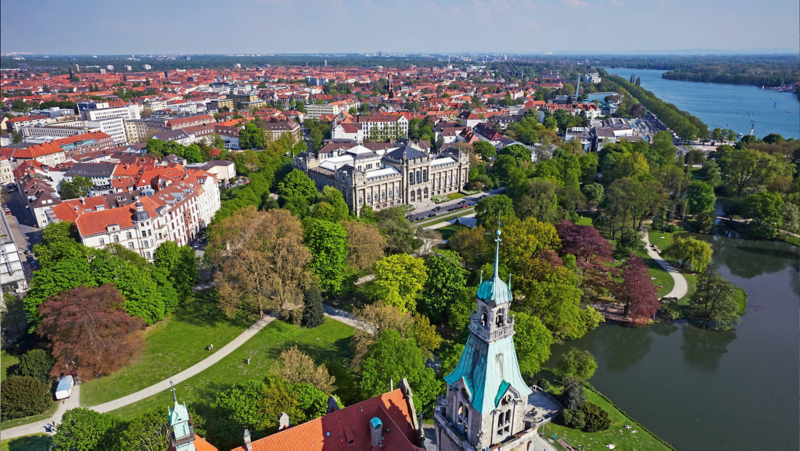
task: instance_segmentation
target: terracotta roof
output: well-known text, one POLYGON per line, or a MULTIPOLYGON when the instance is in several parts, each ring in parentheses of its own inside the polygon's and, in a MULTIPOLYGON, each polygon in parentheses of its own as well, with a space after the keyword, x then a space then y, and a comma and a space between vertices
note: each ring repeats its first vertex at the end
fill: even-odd
MULTIPOLYGON (((425 450, 417 445, 416 433, 402 389, 398 389, 345 408, 252 442, 253 451, 271 451, 275 450, 310 451, 329 450, 365 451, 372 450, 369 421, 377 416, 383 424, 383 445, 380 449, 386 451, 425 450)), ((243 446, 231 451, 246 451, 243 446)))
POLYGON ((51 142, 47 143, 38 144, 23 148, 16 148, 12 150, 11 157, 17 159, 31 159, 56 153, 63 152, 63 151, 59 146, 51 142))

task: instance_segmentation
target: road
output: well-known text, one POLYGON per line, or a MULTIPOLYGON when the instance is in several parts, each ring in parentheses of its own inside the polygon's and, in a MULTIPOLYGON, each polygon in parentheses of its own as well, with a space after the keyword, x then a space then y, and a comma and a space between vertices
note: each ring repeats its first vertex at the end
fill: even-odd
POLYGON ((462 201, 466 201, 467 203, 476 202, 485 195, 492 196, 504 193, 506 188, 502 187, 488 192, 484 192, 464 197, 459 199, 451 200, 437 204, 432 204, 427 208, 418 211, 414 210, 410 219, 413 222, 421 219, 430 217, 430 215, 435 213, 435 216, 443 216, 447 214, 452 214, 456 213, 455 211, 451 212, 447 210, 454 206, 461 204, 462 201), (439 207, 438 211, 434 210, 439 207))
POLYGON ((26 251, 32 251, 33 245, 41 242, 41 229, 38 228, 32 214, 26 207, 26 205, 19 191, 8 194, 7 206, 11 210, 12 214, 6 216, 23 263, 23 268, 26 274, 30 275, 34 259, 32 254, 26 255, 26 251))

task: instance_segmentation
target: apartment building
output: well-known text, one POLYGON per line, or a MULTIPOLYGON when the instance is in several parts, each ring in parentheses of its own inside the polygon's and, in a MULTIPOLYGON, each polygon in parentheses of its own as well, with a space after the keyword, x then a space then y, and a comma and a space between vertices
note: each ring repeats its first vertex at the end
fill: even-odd
MULTIPOLYGON (((2 214, 0 220, 0 288, 3 293, 8 292, 13 292, 20 293, 25 291, 28 287, 18 247, 4 214, 2 214)), ((24 246, 26 243, 20 243, 24 246)))
POLYGON ((10 159, 4 155, 0 155, 0 187, 4 187, 14 182, 14 177, 10 159))
POLYGON ((7 126, 14 132, 21 133, 21 129, 26 127, 46 125, 55 121, 48 115, 37 115, 33 116, 22 116, 11 118, 6 121, 7 126))
POLYGON ((282 135, 287 134, 291 135, 295 141, 299 140, 301 137, 301 128, 299 124, 293 121, 284 121, 280 122, 276 122, 268 123, 265 128, 265 134, 274 141, 280 138, 282 135))
POLYGON ((95 121, 113 118, 120 118, 128 120, 141 118, 140 106, 134 104, 128 105, 119 107, 95 109, 88 109, 81 111, 81 115, 84 120, 95 121))
POLYGON ((351 108, 358 108, 358 102, 354 101, 345 101, 343 100, 320 105, 314 104, 309 104, 305 105, 307 118, 318 119, 323 115, 330 115, 335 116, 343 111, 347 111, 351 108))

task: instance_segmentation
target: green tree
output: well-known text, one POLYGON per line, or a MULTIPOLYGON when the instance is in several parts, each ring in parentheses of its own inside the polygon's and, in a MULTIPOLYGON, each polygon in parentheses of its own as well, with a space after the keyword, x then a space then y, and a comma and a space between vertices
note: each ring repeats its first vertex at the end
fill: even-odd
POLYGON ((12 136, 12 143, 14 144, 18 144, 23 142, 24 138, 21 133, 13 133, 12 136))
POLYGON ((398 207, 379 210, 375 215, 376 224, 381 232, 386 238, 386 249, 389 254, 394 254, 409 253, 413 252, 421 246, 422 241, 415 237, 415 229, 408 219, 404 217, 404 211, 398 207))
POLYGON ((390 380, 399 381, 407 379, 414 394, 413 401, 417 411, 429 414, 432 410, 436 395, 440 390, 441 383, 436 377, 434 370, 425 366, 425 361, 421 351, 413 340, 403 339, 398 331, 386 330, 379 335, 377 341, 369 348, 362 365, 362 376, 359 386, 363 399, 375 397, 385 393, 390 384, 390 380))
POLYGON ((309 205, 313 203, 317 195, 317 190, 313 181, 303 172, 294 168, 278 185, 278 193, 280 197, 281 206, 289 210, 293 215, 303 217, 306 213, 309 205))
POLYGON ((784 203, 779 193, 771 192, 762 192, 760 193, 752 194, 746 198, 745 205, 745 216, 752 219, 749 228, 755 236, 765 238, 773 238, 779 230, 783 223, 783 217, 784 203))
POLYGON ((553 343, 552 335, 537 317, 531 315, 525 312, 514 312, 516 334, 514 336, 514 343, 521 372, 527 376, 532 377, 539 372, 543 363, 547 361, 550 355, 550 347, 553 343))
MULTIPOLYGON (((159 408, 154 408, 132 419, 121 432, 119 438, 122 450, 149 451, 167 451, 171 445, 171 428, 167 417, 163 409, 159 408)), ((194 421, 196 416, 190 417, 194 421)), ((196 427, 194 433, 198 433, 196 427)))
POLYGON ((184 151, 183 156, 187 161, 189 163, 199 163, 204 161, 201 151, 200 147, 196 144, 193 143, 187 147, 184 151))
POLYGON ((49 384, 47 385, 40 379, 35 377, 15 375, 11 375, 0 383, 0 397, 3 407, 1 412, 2 416, 2 421, 6 421, 10 419, 22 418, 43 413, 51 406, 52 400, 49 389, 49 384))
POLYGON ((504 195, 495 195, 479 200, 475 208, 477 225, 489 227, 495 227, 498 221, 498 214, 505 218, 514 217, 514 208, 512 200, 508 197, 504 195))
POLYGON ((118 420, 111 415, 101 413, 85 408, 80 407, 66 411, 61 422, 58 426, 52 440, 53 445, 56 450, 71 451, 114 450, 119 449, 118 420))
POLYGON ((303 299, 304 307, 302 321, 302 325, 309 328, 314 328, 324 324, 324 312, 322 302, 322 295, 318 286, 315 284, 305 291, 303 299))
POLYGON ((61 188, 60 194, 62 199, 66 200, 84 197, 87 197, 91 188, 93 187, 93 183, 90 178, 87 177, 75 176, 71 182, 63 181, 60 188, 61 188))
POLYGON ((453 372, 457 365, 464 351, 465 347, 463 344, 457 343, 451 346, 444 352, 440 355, 441 361, 441 376, 445 376, 453 372))
POLYGON ((307 218, 304 224, 304 242, 311 253, 313 257, 309 268, 317 275, 319 287, 325 294, 337 294, 341 291, 347 259, 347 233, 341 224, 319 219, 307 218))
POLYGON ((462 266, 462 260, 456 252, 445 250, 440 250, 425 256, 425 261, 428 271, 428 277, 425 283, 419 308, 420 312, 428 316, 430 320, 437 323, 445 321, 449 318, 449 307, 456 304, 458 299, 462 297, 467 283, 467 272, 462 266))
POLYGON ((375 263, 375 277, 372 282, 375 289, 375 297, 398 308, 403 312, 416 310, 416 296, 424 287, 428 277, 427 269, 423 260, 406 254, 398 254, 383 258, 375 263))
POLYGON ((597 368, 597 364, 592 354, 587 351, 573 348, 563 355, 557 364, 557 368, 561 377, 574 377, 582 381, 588 381, 593 375, 597 368))
POLYGON ((197 264, 197 260, 193 250, 187 246, 180 246, 176 243, 171 241, 166 241, 157 248, 154 253, 153 263, 156 268, 163 269, 167 279, 171 282, 182 301, 190 297, 198 275, 197 264))
POLYGON ((50 380, 49 373, 55 363, 55 359, 47 351, 40 349, 33 349, 22 356, 15 372, 15 375, 31 377, 41 380, 48 387, 50 380))
POLYGON ((481 156, 481 158, 488 161, 489 160, 497 155, 496 148, 490 143, 486 141, 479 141, 473 144, 473 148, 476 153, 481 156))
POLYGON ((714 188, 711 184, 700 181, 693 181, 689 187, 687 193, 688 209, 691 214, 698 214, 712 210, 716 201, 716 197, 714 193, 714 188))
POLYGON ((693 308, 693 318, 699 322, 700 326, 706 329, 727 330, 739 323, 741 311, 735 300, 737 293, 736 287, 721 276, 713 267, 709 266, 698 276, 696 288, 690 299, 689 303, 693 308))
POLYGON ((232 386, 218 393, 214 403, 216 414, 211 420, 209 427, 213 439, 224 444, 240 444, 243 430, 248 428, 254 441, 265 436, 269 427, 264 417, 265 403, 264 395, 267 387, 265 383, 255 380, 250 380, 232 386))
POLYGON ((582 190, 586 197, 590 205, 595 207, 601 203, 604 195, 604 189, 602 185, 598 183, 590 183, 583 185, 582 190))
POLYGON ((689 237, 685 238, 681 237, 675 237, 670 245, 665 249, 664 253, 665 257, 677 259, 683 269, 688 263, 688 267, 697 272, 703 272, 710 263, 713 251, 711 247, 708 243, 689 237))
POLYGON ((262 149, 266 148, 266 140, 263 131, 252 122, 250 122, 243 127, 240 131, 239 138, 240 148, 245 149, 262 149))
POLYGON ((634 253, 644 254, 646 250, 644 243, 639 233, 634 228, 624 228, 621 233, 619 239, 616 243, 615 254, 616 258, 628 258, 629 254, 634 253))
POLYGON ((318 202, 327 204, 331 207, 323 217, 319 217, 319 219, 325 219, 334 222, 340 221, 348 217, 350 210, 341 192, 335 188, 330 186, 324 186, 322 193, 318 193, 318 202))

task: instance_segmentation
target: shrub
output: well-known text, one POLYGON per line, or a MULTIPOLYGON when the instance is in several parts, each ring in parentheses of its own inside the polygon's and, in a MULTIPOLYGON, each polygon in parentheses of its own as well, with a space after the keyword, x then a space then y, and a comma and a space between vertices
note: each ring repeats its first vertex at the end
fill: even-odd
POLYGON ((583 412, 585 415, 585 432, 595 432, 607 430, 611 424, 611 420, 608 413, 596 404, 590 402, 586 402, 583 408, 583 412))
POLYGON ((536 385, 540 387, 543 390, 548 391, 551 389, 551 385, 549 381, 546 379, 540 379, 537 383, 536 385))
POLYGON ((583 383, 575 377, 568 376, 563 378, 563 388, 562 399, 564 404, 567 409, 581 409, 586 402, 585 394, 583 388, 583 383))
POLYGON ((32 377, 41 380, 47 386, 50 379, 48 375, 56 360, 46 351, 41 349, 33 349, 22 356, 16 371, 16 375, 32 377))
POLYGON ((52 399, 48 387, 38 378, 26 376, 16 376, 11 376, 4 380, 0 386, 2 409, 2 421, 17 418, 21 418, 40 414, 46 411, 49 407, 52 399))
POLYGON ((673 224, 667 224, 664 228, 664 230, 662 231, 669 233, 674 233, 678 231, 679 231, 679 229, 677 225, 673 224))
POLYGON ((582 381, 585 381, 592 377, 597 367, 597 365, 592 355, 587 351, 574 348, 561 357, 557 367, 562 377, 572 376, 582 381))
POLYGON ((582 409, 565 409, 562 414, 562 421, 564 426, 575 429, 583 429, 586 424, 586 415, 582 409))

